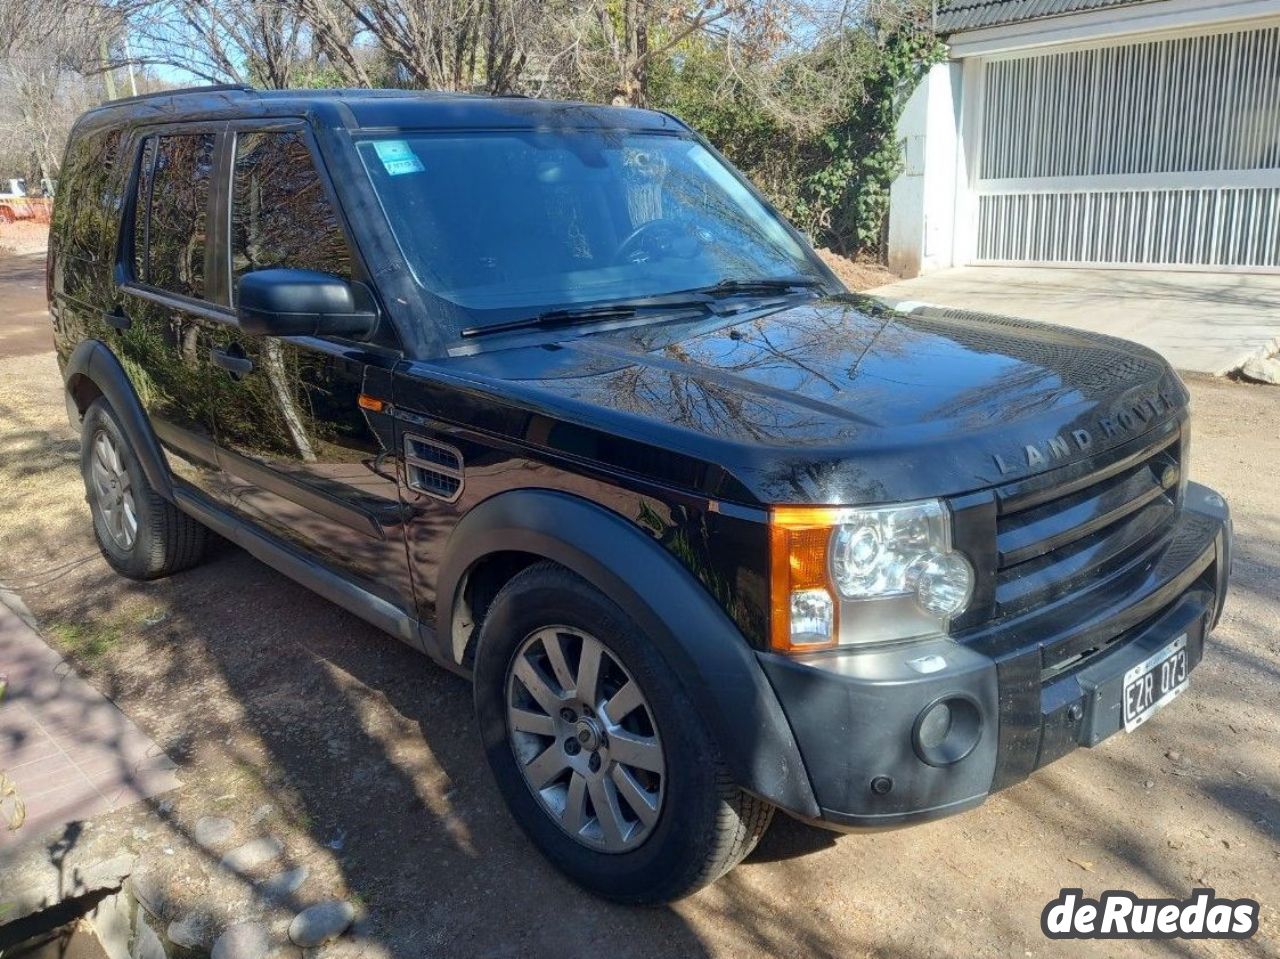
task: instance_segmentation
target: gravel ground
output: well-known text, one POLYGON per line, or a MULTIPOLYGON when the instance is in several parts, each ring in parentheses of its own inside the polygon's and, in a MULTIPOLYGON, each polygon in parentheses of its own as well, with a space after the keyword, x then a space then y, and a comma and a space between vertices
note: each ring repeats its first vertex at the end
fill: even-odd
MULTIPOLYGON (((52 643, 170 753, 185 783, 162 807, 139 806, 96 821, 75 840, 67 863, 94 861, 130 849, 166 869, 179 910, 208 909, 215 928, 250 910, 249 878, 218 878, 216 855, 193 839, 201 816, 230 818, 232 844, 270 834, 284 843, 277 867, 306 864, 309 876, 288 902, 292 910, 335 895, 359 906, 373 955, 514 957, 875 956, 1213 955, 1276 956, 1280 951, 1280 529, 1276 464, 1280 462, 1280 389, 1194 379, 1193 476, 1220 489, 1232 502, 1239 542, 1234 595, 1188 694, 1137 732, 1073 754, 968 814, 908 830, 842 838, 780 817, 752 858, 719 884, 670 908, 626 909, 598 901, 564 881, 532 850, 507 815, 481 760, 466 684, 233 548, 224 545, 196 570, 148 585, 116 578, 97 555, 76 467, 77 441, 66 424, 53 357, 0 360, 0 581, 22 595, 52 643), (1107 888, 1181 899, 1198 886, 1262 901, 1262 931, 1248 943, 1054 944, 1040 935, 1039 913, 1063 886, 1095 896, 1107 888)), ((20 868, 0 862, 0 899, 20 868)))

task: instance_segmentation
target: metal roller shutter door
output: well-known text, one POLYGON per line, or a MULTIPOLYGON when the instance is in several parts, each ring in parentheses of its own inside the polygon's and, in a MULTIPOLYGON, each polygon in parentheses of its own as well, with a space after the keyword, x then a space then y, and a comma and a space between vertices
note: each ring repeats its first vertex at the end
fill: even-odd
POLYGON ((1280 270, 1280 25, 1259 28, 992 58, 982 64, 983 99, 977 162, 977 262, 1133 266, 1143 265, 1280 270))

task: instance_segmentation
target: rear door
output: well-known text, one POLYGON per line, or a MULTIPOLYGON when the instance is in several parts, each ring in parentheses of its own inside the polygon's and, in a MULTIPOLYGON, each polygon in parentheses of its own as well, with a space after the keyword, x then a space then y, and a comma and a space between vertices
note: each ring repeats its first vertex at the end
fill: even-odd
POLYGON ((123 364, 179 479, 208 491, 217 472, 213 427, 211 350, 215 331, 232 319, 228 308, 218 305, 210 229, 215 159, 223 125, 211 126, 176 126, 146 130, 134 140, 133 169, 119 273, 123 281, 105 312, 104 321, 119 333, 110 342, 123 364))
MULTIPOLYGON (((217 392, 217 435, 224 485, 219 494, 225 503, 248 519, 352 578, 363 588, 409 611, 413 606, 402 526, 397 457, 390 411, 391 372, 401 356, 390 331, 368 343, 321 337, 273 337, 249 334, 234 326, 221 330, 216 348, 242 363, 240 372, 223 374, 217 392)), ((244 123, 231 126, 221 181, 228 189, 221 213, 227 234, 229 294, 233 302, 237 281, 248 272, 276 267, 318 270, 350 280, 367 278, 341 221, 338 206, 317 162, 309 133, 301 123, 244 123)))

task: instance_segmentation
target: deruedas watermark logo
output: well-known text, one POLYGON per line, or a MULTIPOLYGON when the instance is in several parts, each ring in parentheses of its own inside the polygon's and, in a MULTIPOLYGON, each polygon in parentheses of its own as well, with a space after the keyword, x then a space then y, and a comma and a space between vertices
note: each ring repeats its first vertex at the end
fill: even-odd
POLYGON ((1061 889, 1058 898, 1048 903, 1042 912, 1041 925, 1044 936, 1054 939, 1248 939, 1258 931, 1259 902, 1249 899, 1219 899, 1213 889, 1195 888, 1188 899, 1144 899, 1124 890, 1107 890, 1096 900, 1085 898, 1082 889, 1061 889))

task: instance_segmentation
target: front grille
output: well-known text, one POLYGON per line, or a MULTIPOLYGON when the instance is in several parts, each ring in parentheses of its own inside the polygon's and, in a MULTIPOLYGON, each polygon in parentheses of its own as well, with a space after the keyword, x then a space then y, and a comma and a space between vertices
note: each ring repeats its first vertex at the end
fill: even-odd
POLYGON ((1182 467, 1181 434, 1178 424, 1172 421, 1139 440, 1090 460, 997 489, 997 576, 994 596, 998 615, 1009 615, 1046 603, 1073 592, 1083 584, 1124 566, 1170 528, 1176 514, 1182 467))

